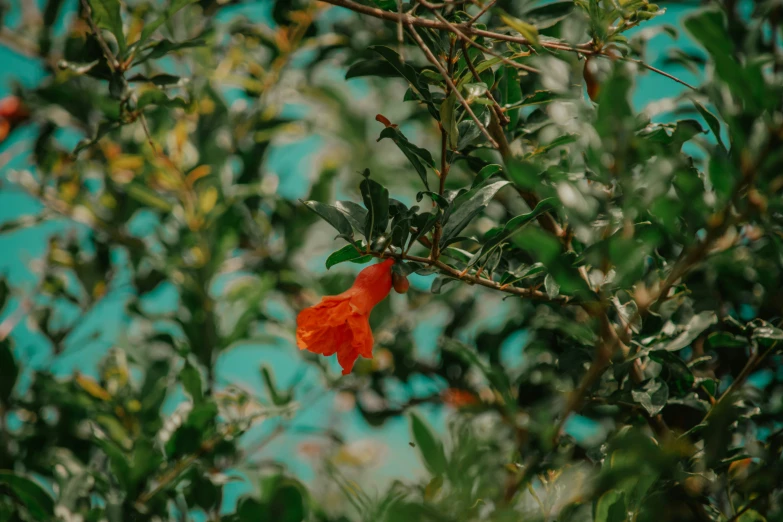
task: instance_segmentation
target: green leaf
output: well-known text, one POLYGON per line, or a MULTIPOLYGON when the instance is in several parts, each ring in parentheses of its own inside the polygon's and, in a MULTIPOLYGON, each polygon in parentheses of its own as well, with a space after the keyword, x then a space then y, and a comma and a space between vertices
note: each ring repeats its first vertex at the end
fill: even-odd
POLYGON ((383 46, 372 46, 368 48, 384 58, 411 86, 425 101, 431 101, 431 95, 426 84, 419 76, 415 69, 407 63, 401 60, 398 53, 387 47, 383 46))
POLYGON ((714 332, 707 337, 707 344, 710 349, 721 348, 743 348, 747 347, 749 343, 748 340, 742 337, 735 336, 726 332, 714 332))
POLYGON ((704 119, 718 142, 723 149, 726 150, 726 148, 722 140, 721 133, 720 124, 717 118, 701 104, 695 101, 694 100, 694 105, 700 114, 704 119))
POLYGON ((156 192, 150 189, 145 185, 139 182, 133 182, 125 187, 125 191, 130 197, 146 206, 166 212, 171 212, 172 208, 172 204, 162 197, 156 192))
POLYGON ((2 313, 4 308, 7 303, 8 298, 10 295, 10 288, 5 278, 0 276, 0 316, 2 313))
POLYGON ((783 340, 783 330, 775 327, 765 322, 764 322, 762 326, 757 327, 753 329, 752 338, 755 339, 765 339, 777 341, 783 340))
POLYGON ((663 366, 662 378, 666 381, 670 391, 675 391, 678 396, 682 396, 687 392, 693 389, 695 382, 695 378, 691 370, 681 358, 673 352, 665 351, 651 351, 650 358, 663 366))
POLYGON ((181 77, 173 75, 167 74, 157 74, 150 77, 145 76, 139 74, 129 78, 128 79, 129 82, 144 82, 151 83, 157 86, 163 86, 170 85, 178 83, 181 79, 181 77))
POLYGON ((505 108, 509 110, 526 106, 537 105, 551 102, 558 99, 563 98, 563 95, 561 94, 546 90, 539 90, 527 96, 519 101, 505 105, 505 108))
POLYGON ((372 259, 372 256, 366 255, 358 250, 356 249, 361 247, 361 242, 356 246, 349 244, 334 252, 326 259, 326 268, 329 269, 333 266, 343 262, 350 261, 358 263, 365 263, 372 259))
POLYGON ((150 51, 134 60, 134 64, 138 65, 152 59, 158 59, 172 52, 188 48, 199 47, 206 45, 206 41, 201 38, 196 38, 182 42, 173 42, 167 39, 160 40, 152 46, 150 51))
MULTIPOLYGON (((520 84, 519 75, 516 69, 510 66, 505 66, 499 82, 498 88, 500 99, 498 100, 501 105, 507 107, 513 106, 521 102, 522 98, 522 92, 520 84)), ((514 108, 505 110, 505 114, 509 121, 509 129, 513 130, 516 129, 519 121, 519 115, 520 111, 514 108)))
POLYGON ((476 188, 488 179, 494 175, 502 171, 502 167, 497 164, 490 164, 483 167, 479 172, 472 183, 471 188, 476 188))
POLYGON ((354 230, 360 233, 364 233, 364 227, 367 217, 367 210, 354 202, 348 201, 337 201, 335 204, 335 208, 344 214, 350 223, 354 230))
POLYGON ((451 206, 450 202, 443 196, 435 192, 429 191, 422 191, 417 194, 416 198, 417 202, 421 202, 424 196, 429 197, 432 201, 438 205, 438 207, 444 210, 451 206))
POLYGON ((345 77, 346 80, 358 77, 364 77, 368 76, 385 78, 392 77, 399 77, 401 76, 398 70, 393 67, 389 62, 378 60, 362 60, 350 66, 347 71, 345 77))
POLYGON ((193 366, 190 362, 186 361, 185 365, 181 371, 179 377, 184 389, 193 400, 194 404, 200 404, 203 400, 203 391, 201 377, 200 373, 197 368, 193 366))
POLYGON ((269 518, 277 522, 302 522, 307 516, 307 506, 305 500, 305 492, 299 483, 292 480, 287 480, 282 484, 278 485, 269 503, 269 518))
POLYGON ((261 373, 266 391, 275 406, 282 406, 290 402, 291 397, 291 393, 280 393, 277 389, 269 366, 265 365, 261 369, 261 373))
POLYGON ((0 405, 8 405, 10 397, 17 380, 19 373, 19 368, 14 356, 12 348, 12 344, 11 339, 7 338, 0 341, 0 405))
POLYGON ((678 351, 688 346, 707 329, 711 326, 717 323, 717 317, 714 311, 705 311, 693 316, 687 324, 683 328, 681 333, 673 339, 655 346, 655 350, 678 351))
POLYGON ((61 60, 57 63, 59 68, 68 70, 77 75, 81 75, 87 73, 100 63, 100 60, 95 60, 91 62, 85 63, 80 63, 70 62, 65 60, 61 60))
POLYGON ((669 390, 666 382, 659 379, 652 379, 646 383, 641 390, 632 390, 632 394, 633 400, 639 404, 647 411, 650 416, 655 416, 663 409, 669 397, 669 390))
POLYGON ((548 273, 544 280, 545 290, 547 295, 550 299, 554 299, 559 295, 560 287, 556 282, 553 277, 548 273))
POLYGON ((141 110, 150 105, 156 105, 170 108, 175 107, 184 108, 188 105, 186 101, 180 97, 170 98, 168 96, 163 90, 151 89, 144 92, 139 96, 137 104, 137 109, 141 110))
POLYGON ((85 138, 78 143, 73 152, 74 156, 79 154, 83 150, 98 142, 101 138, 113 130, 122 126, 122 121, 104 121, 99 124, 94 137, 90 138, 85 138))
POLYGON ((417 214, 412 221, 413 226, 416 230, 416 232, 411 234, 408 244, 408 248, 420 238, 427 234, 436 224, 441 214, 439 208, 437 212, 417 214))
POLYGON ((596 501, 595 510, 594 522, 625 522, 627 519, 627 512, 624 493, 618 490, 610 490, 605 493, 596 501))
POLYGON ((443 227, 443 233, 441 241, 441 246, 450 239, 457 236, 474 218, 484 210, 490 201, 500 189, 511 183, 504 180, 485 184, 470 190, 455 199, 452 212, 443 227))
POLYGON ((452 91, 444 100, 440 107, 441 124, 444 130, 447 134, 447 143, 449 148, 453 150, 457 150, 459 136, 455 111, 456 101, 456 92, 452 91))
POLYGON ((539 7, 523 11, 523 16, 526 21, 541 30, 551 27, 568 17, 574 9, 577 4, 571 1, 561 1, 548 3, 539 7))
POLYGON ((549 234, 537 228, 527 227, 512 236, 513 243, 530 254, 536 260, 542 263, 560 287, 560 293, 566 295, 580 295, 586 297, 592 295, 591 291, 586 282, 581 277, 574 263, 575 259, 562 251, 561 243, 549 234))
POLYGON ((36 483, 29 479, 16 474, 7 470, 0 470, 0 484, 7 486, 14 497, 23 505, 24 505, 34 519, 45 521, 53 520, 54 516, 54 501, 46 491, 36 483))
POLYGON ((538 46, 540 45, 538 30, 535 25, 525 22, 505 13, 501 13, 500 17, 502 21, 512 29, 520 33, 525 39, 529 41, 531 45, 538 46))
POLYGON ((163 24, 171 18, 178 11, 188 5, 196 2, 199 0, 171 0, 169 7, 157 18, 144 26, 140 37, 136 45, 141 45, 146 42, 151 35, 163 24))
POLYGON ((429 189, 426 167, 434 168, 435 164, 430 152, 411 143, 408 140, 398 129, 391 127, 387 127, 382 131, 378 140, 388 138, 395 142, 400 149, 412 164, 422 180, 425 186, 429 189))
POLYGON ((767 522, 768 519, 763 516, 762 514, 757 511, 752 509, 748 509, 741 514, 737 520, 737 522, 767 522))
POLYGON ((349 238, 353 236, 351 224, 350 223, 343 212, 332 206, 315 201, 301 201, 305 206, 317 214, 338 231, 340 235, 349 238))
POLYGON ((115 36, 121 54, 125 54, 126 46, 121 15, 121 5, 119 0, 88 0, 92 14, 92 18, 98 27, 109 31, 115 36))
POLYGON ((263 505, 259 500, 246 496, 239 499, 237 506, 236 513, 240 522, 265 522, 269 521, 269 515, 268 506, 263 505))
POLYGON ((441 475, 446 472, 447 463, 444 449, 440 441, 435 436, 425 422, 415 413, 411 412, 410 417, 411 427, 413 438, 428 470, 435 475, 441 475))
POLYGON ((405 215, 399 214, 392 220, 392 244, 402 249, 404 249, 410 233, 411 222, 407 214, 405 215))
POLYGON ((366 177, 360 184, 360 189, 365 207, 367 208, 368 212, 364 228, 365 232, 365 236, 369 242, 373 238, 384 234, 388 226, 389 214, 389 193, 387 189, 379 183, 366 177))

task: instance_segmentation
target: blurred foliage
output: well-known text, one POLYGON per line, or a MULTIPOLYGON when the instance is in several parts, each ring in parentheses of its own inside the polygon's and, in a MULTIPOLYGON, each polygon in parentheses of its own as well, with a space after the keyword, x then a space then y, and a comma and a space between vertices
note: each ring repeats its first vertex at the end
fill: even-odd
POLYGON ((270 24, 246 17, 238 0, 50 0, 0 4, 0 13, 22 16, 0 18, 0 43, 41 65, 46 73, 39 86, 15 89, 24 109, 3 112, 3 166, 20 153, 11 142, 21 127, 33 129, 27 168, 6 169, 2 190, 23 192, 40 202, 40 213, 0 223, 2 235, 54 221, 68 225, 51 236, 44 256, 31 265, 38 281, 34 289, 0 281, 0 520, 110 520, 343 521, 347 520, 742 521, 783 520, 783 375, 781 368, 783 289, 783 5, 778 1, 712 1, 693 8, 682 24, 699 49, 675 51, 663 63, 683 65, 701 80, 676 98, 656 100, 639 114, 629 102, 638 74, 667 74, 644 62, 647 43, 657 31, 677 36, 677 28, 644 25, 664 9, 645 0, 489 1, 299 0, 268 2, 270 24), (268 367, 258 370, 266 391, 259 395, 218 379, 219 358, 241 344, 270 343, 294 350, 295 313, 323 294, 339 293, 350 283, 350 263, 395 256, 398 274, 417 274, 404 301, 386 299, 372 315, 376 354, 343 378, 324 358, 302 353, 307 376, 280 388, 268 367), (373 427, 404 415, 423 467, 375 492, 364 491, 360 469, 378 456, 350 450, 337 429, 321 432, 316 479, 308 487, 276 461, 256 460, 242 436, 265 419, 284 438, 313 395, 329 392, 349 403, 373 427), (24 319, 50 344, 52 361, 88 343, 81 327, 109 296, 121 296, 129 320, 94 375, 65 375, 26 362, 11 332, 24 319), (276 170, 271 153, 305 137, 318 151, 311 180, 296 161, 276 170), (417 405, 439 404, 451 409, 446 436, 434 431, 417 405), (223 500, 238 470, 257 487, 233 504, 223 500), (417 346, 413 330, 422 324, 438 332, 437 346, 417 346), (438 391, 429 395, 412 391, 422 380, 438 391), (154 306, 173 290, 176 306, 154 306), (173 414, 164 404, 184 393, 173 414))

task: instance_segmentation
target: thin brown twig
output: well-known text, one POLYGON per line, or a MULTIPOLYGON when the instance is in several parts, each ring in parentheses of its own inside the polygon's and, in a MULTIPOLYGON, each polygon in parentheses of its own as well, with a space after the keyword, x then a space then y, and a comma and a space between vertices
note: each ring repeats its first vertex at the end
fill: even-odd
POLYGON ((494 6, 497 0, 490 0, 482 7, 480 11, 469 20, 466 24, 469 28, 471 26, 482 16, 492 7, 494 6))
POLYGON ((412 26, 408 24, 408 31, 416 42, 427 58, 437 69, 450 89, 453 89, 455 95, 471 118, 476 124, 482 133, 494 148, 498 147, 497 143, 477 117, 468 103, 453 82, 446 71, 426 44, 416 32, 412 26))
POLYGON ((640 60, 628 57, 620 56, 619 59, 625 61, 631 62, 649 70, 672 80, 688 88, 695 91, 697 88, 682 80, 662 70, 648 64, 640 60))
MULTIPOLYGON (((502 109, 491 93, 491 86, 488 86, 486 93, 487 98, 492 102, 495 113, 498 118, 500 126, 504 127, 511 121, 504 113, 502 109)), ((480 76, 472 62, 469 56, 467 47, 465 41, 461 39, 461 46, 465 60, 475 80, 481 81, 480 76)))
MULTIPOLYGON (((399 14, 360 4, 351 0, 319 0, 336 6, 343 7, 358 13, 380 19, 399 23, 400 21, 409 26, 416 26, 453 32, 453 29, 439 20, 431 20, 413 16, 409 14, 399 14)), ((523 37, 474 28, 466 23, 461 24, 450 24, 465 34, 472 36, 481 36, 492 39, 522 44, 528 46, 533 45, 530 41, 523 37)), ((592 43, 588 42, 574 46, 557 42, 541 41, 539 45, 545 48, 578 53, 585 55, 607 55, 603 50, 592 49, 592 43)), ((663 71, 636 59, 621 57, 624 61, 632 61, 649 70, 664 76, 690 88, 695 89, 691 85, 663 71)))
MULTIPOLYGON (((513 160, 513 155, 511 151, 510 146, 496 116, 492 113, 489 128, 495 139, 499 144, 498 149, 504 162, 508 165, 509 161, 513 160)), ((536 218, 540 225, 546 230, 558 238, 563 238, 563 229, 549 212, 544 212, 536 218)), ((516 187, 518 193, 532 210, 537 206, 540 201, 537 195, 530 191, 516 187)))
POLYGON ((464 273, 438 260, 405 254, 385 252, 381 254, 373 253, 376 257, 387 258, 410 261, 437 268, 442 272, 449 276, 460 280, 469 284, 474 284, 513 295, 561 304, 567 304, 571 301, 568 297, 562 296, 555 298, 551 298, 544 292, 535 289, 506 286, 491 280, 464 273))
MULTIPOLYGON (((447 26, 447 28, 459 37, 461 41, 475 47, 483 52, 499 59, 505 64, 528 72, 540 74, 539 70, 533 67, 513 61, 476 42, 466 35, 456 26, 443 17, 430 3, 425 0, 419 0, 420 4, 429 9, 437 19, 447 26)), ((468 61, 466 57, 466 62, 468 61)))
POLYGON ((99 29, 92 18, 92 10, 87 0, 80 0, 85 13, 85 17, 97 40, 107 60, 109 66, 113 72, 119 71, 121 67, 120 63, 114 55, 101 33, 99 29))

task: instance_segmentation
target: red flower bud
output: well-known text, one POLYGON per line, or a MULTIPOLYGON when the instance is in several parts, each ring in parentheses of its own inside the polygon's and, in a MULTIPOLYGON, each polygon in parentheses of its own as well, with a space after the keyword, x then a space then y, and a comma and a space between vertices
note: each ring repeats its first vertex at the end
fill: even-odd
POLYGON ((17 96, 8 96, 0 100, 0 117, 12 123, 18 123, 25 120, 29 117, 29 112, 25 106, 17 96))
POLYGON ((410 284, 406 276, 396 272, 392 272, 392 281, 393 287, 396 292, 400 294, 404 294, 408 292, 410 284))

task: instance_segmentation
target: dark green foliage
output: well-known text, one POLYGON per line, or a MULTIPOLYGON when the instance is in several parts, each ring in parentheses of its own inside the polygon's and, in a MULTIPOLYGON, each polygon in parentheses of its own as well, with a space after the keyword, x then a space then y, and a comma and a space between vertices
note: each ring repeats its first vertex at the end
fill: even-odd
POLYGON ((77 2, 33 2, 23 17, 3 18, 2 44, 42 64, 42 81, 17 91, 31 115, 0 139, 3 161, 20 160, 12 140, 26 138, 31 170, 5 169, 2 190, 22 191, 39 203, 39 212, 0 222, 4 239, 56 220, 42 254, 30 267, 35 284, 0 277, 0 520, 97 520, 350 521, 771 521, 782 518, 783 260, 783 8, 776 2, 713 1, 689 8, 681 25, 694 44, 670 51, 660 64, 646 64, 646 47, 656 33, 677 38, 676 28, 648 24, 663 8, 645 1, 494 2, 479 19, 472 19, 487 2, 364 1, 352 6, 361 15, 309 0, 250 3, 203 0, 91 0, 77 2), (410 292, 379 303, 370 317, 375 343, 373 360, 359 359, 350 376, 338 376, 321 355, 303 352, 292 370, 250 360, 256 390, 225 376, 225 361, 239 345, 296 353, 296 314, 319 296, 339 294, 351 285, 352 268, 392 256, 395 277, 410 276, 410 292), (381 483, 371 472, 379 457, 358 451, 342 428, 359 417, 372 428, 408 421, 409 438, 390 455, 397 478, 381 483), (640 74, 681 64, 696 80, 674 97, 639 111, 634 103, 640 74), (99 361, 83 357, 84 373, 59 370, 80 348, 113 345, 99 361), (315 480, 305 485, 286 464, 313 456, 315 480), (313 177, 302 160, 302 135, 319 141, 313 177), (313 404, 335 423, 310 425, 307 414, 313 404), (358 414, 340 416, 327 400, 337 395, 358 414), (412 26, 395 23, 399 8, 417 19, 412 26), (234 481, 252 486, 233 503, 234 481), (250 8, 260 6, 268 6, 271 26, 250 8), (115 302, 121 325, 105 326, 115 302))

